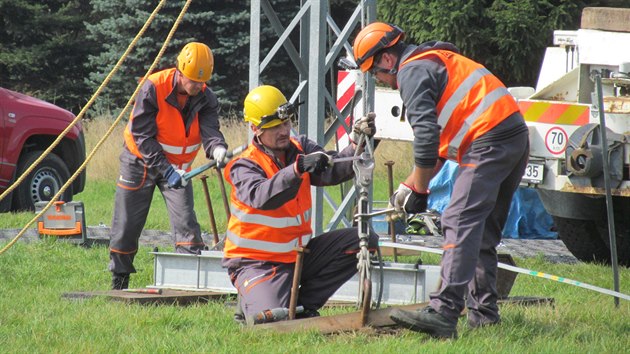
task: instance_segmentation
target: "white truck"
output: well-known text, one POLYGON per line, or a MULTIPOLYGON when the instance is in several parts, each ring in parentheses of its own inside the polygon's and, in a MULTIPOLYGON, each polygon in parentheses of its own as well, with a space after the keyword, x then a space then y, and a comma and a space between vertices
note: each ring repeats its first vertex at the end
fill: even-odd
POLYGON ((547 211, 553 218, 559 237, 576 258, 584 261, 611 262, 602 151, 606 151, 614 210, 616 241, 619 263, 630 266, 630 109, 630 9, 604 8, 585 8, 582 15, 581 28, 574 31, 554 31, 554 47, 547 48, 536 89, 512 88, 512 92, 519 100, 519 105, 530 130, 530 161, 522 181, 536 189, 547 211), (598 99, 594 77, 595 72, 601 76, 607 142, 601 142, 598 99))
MULTIPOLYGON (((584 8, 581 29, 570 31, 554 31, 554 47, 547 48, 536 87, 514 87, 509 89, 518 101, 530 131, 530 159, 521 185, 536 189, 547 212, 552 216, 558 236, 578 260, 608 263, 611 259, 604 181, 602 150, 607 151, 612 189, 618 258, 620 264, 630 266, 630 9, 604 8, 584 8), (600 72, 602 79, 604 110, 608 141, 604 144, 600 140, 598 100, 592 75, 594 71, 600 72)), ((375 94, 375 109, 377 116, 377 138, 412 141, 413 137, 401 109, 402 105, 398 92, 377 87, 375 94)))

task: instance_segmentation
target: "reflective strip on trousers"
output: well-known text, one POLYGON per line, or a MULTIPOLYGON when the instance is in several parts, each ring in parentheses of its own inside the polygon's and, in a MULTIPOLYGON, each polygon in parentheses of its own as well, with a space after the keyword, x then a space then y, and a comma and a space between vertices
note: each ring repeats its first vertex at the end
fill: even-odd
POLYGON ((243 238, 235 234, 228 229, 226 232, 226 236, 232 243, 238 247, 251 249, 268 252, 279 253, 285 253, 293 251, 300 245, 306 245, 309 241, 311 237, 311 234, 304 235, 285 243, 281 243, 258 240, 243 238))
POLYGON ((247 213, 231 205, 231 214, 242 222, 261 225, 274 228, 283 228, 299 226, 310 220, 311 209, 306 210, 303 215, 303 220, 299 215, 294 217, 275 217, 257 214, 247 213))

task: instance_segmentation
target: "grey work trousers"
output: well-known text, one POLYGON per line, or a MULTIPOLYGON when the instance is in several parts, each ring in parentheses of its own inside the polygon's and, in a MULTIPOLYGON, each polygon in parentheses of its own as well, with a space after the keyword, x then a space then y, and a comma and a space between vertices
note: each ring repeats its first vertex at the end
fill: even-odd
POLYGON ((444 252, 441 262, 441 287, 437 292, 430 294, 430 305, 449 320, 456 322, 465 305, 469 308, 468 317, 470 322, 479 325, 498 322, 500 318, 497 303, 496 279, 498 266, 496 246, 500 243, 503 228, 507 219, 513 195, 519 185, 527 163, 529 148, 527 131, 494 145, 469 149, 463 157, 455 180, 450 201, 441 218, 444 236, 444 252))
POLYGON ((110 238, 110 256, 109 271, 116 273, 136 273, 133 262, 138 249, 141 232, 144 227, 149 211, 156 185, 164 197, 169 216, 171 230, 175 240, 175 252, 180 253, 187 253, 194 254, 203 249, 205 245, 201 237, 201 230, 194 211, 193 189, 190 183, 183 189, 171 189, 167 187, 167 182, 157 170, 146 167, 142 160, 124 150, 120 157, 120 175, 117 183, 114 208, 110 238))
MULTIPOLYGON (((357 272, 357 253, 359 249, 359 243, 358 232, 356 228, 346 228, 327 232, 311 239, 307 246, 308 252, 304 254, 302 271, 297 304, 309 310, 319 310, 335 292, 357 272)), ((265 310, 279 308, 288 308, 289 304, 295 265, 294 263, 278 263, 244 259, 224 259, 224 266, 228 266, 228 273, 233 284, 237 288, 241 307, 246 319, 250 320, 252 316, 265 310)), ((368 248, 373 251, 378 247, 378 235, 371 232, 368 242, 368 248)))

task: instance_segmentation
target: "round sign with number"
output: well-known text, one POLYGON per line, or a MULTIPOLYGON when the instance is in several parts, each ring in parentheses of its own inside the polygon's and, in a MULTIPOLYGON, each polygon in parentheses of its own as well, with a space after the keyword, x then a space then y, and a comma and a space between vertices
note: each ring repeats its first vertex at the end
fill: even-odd
POLYGON ((553 127, 548 130, 545 139, 545 143, 546 147, 550 153, 555 154, 563 154, 567 147, 568 136, 564 129, 560 127, 553 127))

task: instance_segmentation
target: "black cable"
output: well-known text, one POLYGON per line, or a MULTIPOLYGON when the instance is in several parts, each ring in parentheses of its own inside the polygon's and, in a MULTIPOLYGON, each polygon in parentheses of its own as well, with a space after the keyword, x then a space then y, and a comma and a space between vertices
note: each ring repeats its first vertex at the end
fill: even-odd
POLYGON ((383 263, 381 250, 379 245, 377 245, 377 255, 379 264, 380 272, 380 277, 379 282, 380 280, 378 299, 377 297, 376 309, 379 309, 381 303, 383 291, 384 277, 384 263, 383 263))

